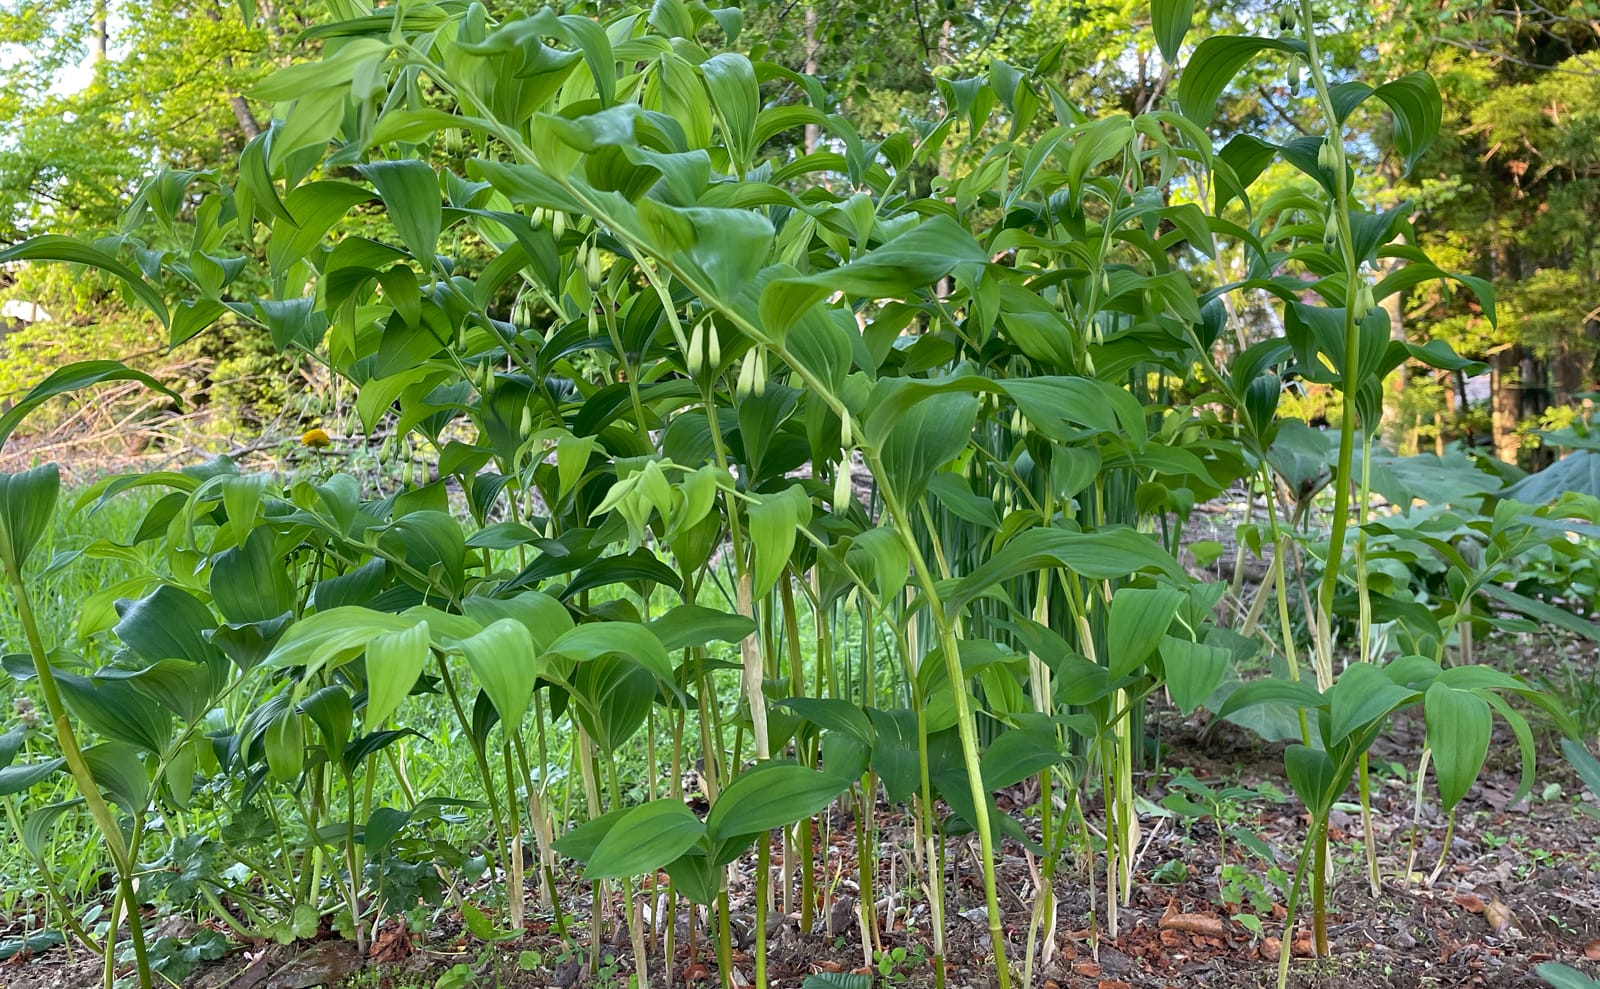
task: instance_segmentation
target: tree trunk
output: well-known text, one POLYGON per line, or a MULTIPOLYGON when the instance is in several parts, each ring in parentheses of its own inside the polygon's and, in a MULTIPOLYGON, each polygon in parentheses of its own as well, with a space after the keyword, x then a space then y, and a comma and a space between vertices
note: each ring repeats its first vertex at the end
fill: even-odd
MULTIPOLYGON (((1389 390, 1383 413, 1386 432, 1393 432, 1397 435, 1401 426, 1397 417, 1408 378, 1408 363, 1403 363, 1391 375, 1388 382, 1389 390)), ((1395 292, 1384 298, 1381 303, 1389 318, 1391 339, 1402 343, 1406 342, 1406 335, 1403 293, 1395 292)), ((1378 269, 1378 278, 1380 282, 1404 266, 1404 261, 1399 259, 1388 259, 1378 269)))
POLYGON ((1520 448, 1520 441, 1514 430, 1520 414, 1522 382, 1519 355, 1520 347, 1513 345, 1496 351, 1491 357, 1491 418, 1494 450, 1497 457, 1505 462, 1516 463, 1520 448))
POLYGON ((90 44, 92 60, 97 67, 106 61, 108 47, 108 21, 107 0, 95 0, 92 15, 90 44))
MULTIPOLYGON (((815 76, 819 68, 817 56, 817 34, 818 22, 814 0, 808 0, 804 13, 804 35, 806 47, 804 73, 809 76, 815 76)), ((806 123, 804 130, 805 153, 809 155, 816 151, 820 138, 820 126, 814 123, 806 123)), ((822 107, 816 107, 819 112, 826 109, 822 107)))

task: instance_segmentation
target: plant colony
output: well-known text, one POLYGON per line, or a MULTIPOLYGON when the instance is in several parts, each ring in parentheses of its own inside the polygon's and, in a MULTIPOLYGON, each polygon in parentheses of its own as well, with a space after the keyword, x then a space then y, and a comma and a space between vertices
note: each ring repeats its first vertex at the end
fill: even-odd
MULTIPOLYGON (((1519 679, 1470 662, 1473 629, 1527 621, 1489 612, 1485 600, 1582 630, 1570 613, 1499 586, 1515 554, 1584 531, 1593 502, 1368 517, 1384 380, 1409 360, 1461 369, 1448 347, 1392 339, 1382 299, 1446 275, 1407 244, 1405 210, 1360 203, 1345 121, 1374 107, 1392 114, 1392 152, 1413 165, 1439 128, 1440 98, 1429 77, 1333 82, 1310 2, 1283 6, 1279 34, 1210 37, 1191 47, 1171 108, 1088 120, 1037 70, 995 63, 987 77, 940 81, 943 114, 871 143, 835 113, 819 81, 736 53, 741 14, 673 0, 592 19, 546 11, 497 22, 477 3, 438 0, 375 8, 344 0, 341 20, 308 32, 318 56, 263 83, 278 119, 243 151, 234 188, 189 171, 158 174, 138 195, 123 233, 93 243, 46 235, 0 252, 0 260, 58 260, 108 271, 185 341, 222 318, 250 325, 349 381, 363 431, 380 432, 403 481, 380 497, 337 471, 286 482, 227 463, 103 480, 78 498, 77 510, 147 491, 149 506, 127 543, 100 540, 73 555, 135 562, 135 574, 84 603, 77 642, 111 646, 108 660, 87 663, 39 628, 34 605, 74 557, 45 562, 31 552, 61 507, 54 466, 0 478, 0 555, 28 652, 5 669, 42 701, 46 725, 4 737, 3 794, 70 773, 78 797, 11 817, 30 850, 63 815, 90 815, 116 872, 107 942, 123 924, 141 987, 151 985, 151 950, 136 906, 157 897, 203 906, 242 936, 306 937, 326 918, 363 947, 385 918, 413 908, 464 862, 428 837, 439 820, 483 820, 492 895, 455 901, 481 937, 521 929, 529 906, 568 924, 557 879, 578 860, 600 918, 618 889, 641 988, 681 902, 712 907, 722 981, 731 980, 728 866, 754 856, 757 904, 795 904, 808 928, 818 900, 817 813, 839 802, 855 817, 864 941, 873 938, 877 800, 906 809, 941 982, 953 837, 975 834, 998 985, 1031 980, 1055 942, 1057 869, 1075 848, 1100 857, 1099 923, 1115 934, 1141 833, 1133 786, 1146 700, 1163 692, 1180 711, 1278 704, 1294 722, 1283 768, 1311 821, 1289 899, 1325 952, 1328 819, 1395 711, 1420 708, 1441 808, 1452 813, 1483 765, 1495 714, 1532 750, 1516 696, 1554 708, 1519 679), (1216 624, 1240 586, 1196 580, 1178 563, 1173 521, 1240 480, 1293 494, 1250 529, 1271 568, 1238 630, 1216 624), (1321 112, 1322 130, 1283 143, 1207 131, 1217 99, 1240 67, 1271 59, 1321 112), (406 770, 422 706, 448 711, 479 780, 417 787, 406 770), (1005 840, 1038 855, 1041 889, 1019 950, 1002 927, 995 870, 1005 840), (1326 386, 1338 397, 1337 448, 1306 463, 1304 426, 1275 415, 1290 377, 1326 386), (701 758, 710 813, 693 813, 672 782, 629 794, 617 765, 643 748, 651 781, 701 758), (1242 341, 1230 309, 1250 292, 1277 300, 1285 336, 1242 341), (997 810, 992 794, 1032 777, 1040 794, 1033 830, 997 810), (1220 691, 1234 664, 1267 650, 1280 673, 1220 691), (1303 179, 1253 200, 1254 180, 1280 160, 1303 179), (345 232, 348 215, 377 206, 393 236, 345 232), (1331 533, 1299 524, 1320 490, 1331 489, 1331 533), (1403 555, 1426 560, 1427 586, 1383 577, 1403 555), (270 294, 239 295, 240 274, 261 257, 270 294), (1222 245, 1247 257, 1248 278, 1222 282, 1222 245), (1374 284, 1379 259, 1405 262, 1374 284), (643 890, 674 906, 646 913, 643 890)), ((59 369, 0 419, 0 438, 52 396, 140 373, 95 361, 59 369)), ((1194 3, 1156 0, 1152 22, 1163 55, 1177 58, 1194 3)), ((765 923, 755 923, 754 984, 765 986, 765 923)), ((1487 285, 1462 277, 1488 312, 1487 285)))

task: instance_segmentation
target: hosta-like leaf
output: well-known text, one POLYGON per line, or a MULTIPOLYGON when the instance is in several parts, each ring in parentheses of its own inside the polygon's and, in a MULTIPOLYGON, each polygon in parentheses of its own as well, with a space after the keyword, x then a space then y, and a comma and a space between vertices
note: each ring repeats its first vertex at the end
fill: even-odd
POLYGON ((6 797, 26 791, 38 783, 63 770, 65 766, 65 760, 59 756, 54 758, 30 763, 12 764, 0 770, 0 797, 6 797))
POLYGON ((982 775, 984 783, 991 791, 1005 788, 1064 761, 1064 757, 1054 731, 1037 728, 1013 728, 1004 732, 989 745, 982 755, 982 775))
POLYGON ((389 218, 414 256, 425 266, 431 266, 442 225, 441 199, 438 176, 426 162, 415 159, 372 162, 358 167, 358 171, 375 187, 386 208, 389 218))
POLYGON ((150 788, 149 774, 134 747, 114 742, 107 742, 84 750, 82 754, 95 782, 130 814, 144 809, 149 800, 150 788))
POLYGON ((59 495, 59 472, 54 463, 16 474, 0 474, 0 560, 20 573, 34 547, 47 530, 59 495))
POLYGON ((1228 669, 1231 653, 1226 649, 1171 636, 1163 636, 1160 647, 1168 692, 1174 703, 1185 716, 1202 704, 1217 689, 1228 669))
POLYGON ((380 726, 408 695, 422 672, 430 651, 430 628, 425 620, 410 627, 382 633, 372 638, 366 645, 367 702, 362 714, 362 723, 369 730, 380 726))
POLYGON ((523 624, 513 619, 500 619, 458 644, 480 685, 491 701, 508 731, 520 731, 521 722, 531 701, 537 678, 542 667, 530 633, 523 624))
POLYGON ((1418 699, 1419 693, 1398 684, 1384 668, 1372 663, 1356 663, 1347 668, 1326 695, 1330 708, 1328 731, 1330 744, 1339 745, 1356 729, 1367 725, 1418 699))
POLYGON ((43 858, 52 835, 52 831, 61 815, 83 804, 84 799, 80 797, 70 800, 46 805, 35 809, 24 819, 21 835, 24 845, 35 858, 43 858))
POLYGON ((674 667, 660 640, 647 627, 624 622, 595 622, 580 625, 563 634, 553 642, 546 652, 580 662, 611 654, 623 656, 645 668, 666 684, 674 683, 674 667))
POLYGON ((706 826, 680 801, 662 798, 631 809, 624 814, 597 845, 584 870, 584 877, 591 880, 630 877, 654 872, 676 859, 699 841, 706 834, 706 826))
POLYGON ((754 834, 795 823, 821 810, 849 785, 847 781, 792 763, 772 762, 742 773, 724 788, 713 806, 706 822, 708 833, 714 841, 754 834))
POLYGON ((419 620, 362 607, 346 606, 318 612, 293 624, 269 654, 267 665, 272 668, 305 667, 305 676, 310 677, 324 668, 333 669, 359 656, 371 640, 382 634, 411 628, 419 620))
POLYGON ((154 753, 162 753, 170 738, 171 717, 156 703, 125 680, 82 676, 56 670, 55 677, 66 706, 92 730, 107 738, 125 742, 154 753))
POLYGON ((1116 579, 1141 571, 1153 571, 1184 581, 1186 576, 1176 562, 1151 539, 1128 528, 1109 527, 1092 532, 1079 532, 1048 528, 1030 529, 1008 542, 987 561, 961 580, 954 591, 946 596, 946 607, 960 609, 996 584, 1020 575, 1054 567, 1064 568, 1088 579, 1116 579))
POLYGON ((1144 665, 1162 641, 1179 609, 1187 596, 1173 587, 1149 588, 1122 587, 1113 594, 1108 625, 1105 664, 1111 677, 1115 679, 1129 674, 1144 665))
POLYGON ((649 627, 670 654, 692 646, 706 645, 715 641, 736 643, 755 632, 756 626, 752 620, 740 615, 695 605, 680 605, 648 623, 649 627))
POLYGON ((282 782, 292 782, 300 776, 305 760, 305 744, 301 716, 291 707, 285 706, 269 721, 262 736, 267 767, 272 778, 282 782))
POLYGON ((1466 794, 1482 769, 1488 750, 1492 726, 1492 715, 1488 703, 1474 692, 1455 688, 1436 682, 1427 691, 1424 697, 1427 743, 1432 753, 1442 810, 1451 811, 1466 794))
POLYGON ((753 592, 757 597, 764 596, 773 588, 788 563, 796 541, 798 528, 811 519, 812 502, 799 485, 792 485, 781 492, 765 495, 755 495, 748 508, 749 520, 749 535, 753 557, 753 592))

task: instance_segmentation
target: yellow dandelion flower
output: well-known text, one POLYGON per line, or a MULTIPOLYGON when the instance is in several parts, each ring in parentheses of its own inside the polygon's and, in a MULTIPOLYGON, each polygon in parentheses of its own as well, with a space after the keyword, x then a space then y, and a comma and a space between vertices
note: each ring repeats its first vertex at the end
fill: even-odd
POLYGON ((304 433, 301 438, 301 442, 304 446, 316 449, 324 448, 330 445, 331 437, 326 431, 320 428, 312 428, 304 433))

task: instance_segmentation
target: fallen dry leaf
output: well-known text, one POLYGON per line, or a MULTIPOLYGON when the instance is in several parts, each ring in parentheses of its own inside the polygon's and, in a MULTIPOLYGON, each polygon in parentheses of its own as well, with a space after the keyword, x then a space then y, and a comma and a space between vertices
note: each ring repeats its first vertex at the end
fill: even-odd
POLYGON ((1177 912, 1175 901, 1169 901, 1168 907, 1158 922, 1158 928, 1163 931, 1175 931, 1211 937, 1223 937, 1225 931, 1223 919, 1213 915, 1177 912))
POLYGON ((396 924, 381 931, 370 947, 369 956, 375 964, 391 964, 401 961, 411 954, 412 947, 409 934, 404 924, 396 924))
MULTIPOLYGON (((1265 937, 1261 943, 1259 953, 1264 960, 1277 961, 1280 955, 1282 944, 1281 939, 1276 937, 1265 937)), ((1295 939, 1292 946, 1292 954, 1296 957, 1306 958, 1313 957, 1314 953, 1312 941, 1309 935, 1303 935, 1295 939)))
POLYGON ((1587 959, 1595 961, 1600 961, 1600 939, 1596 939, 1587 943, 1584 948, 1584 954, 1587 959))
POLYGON ((1072 967, 1073 973, 1082 977, 1089 978, 1093 978, 1097 977, 1101 974, 1102 970, 1100 965, 1093 961, 1085 960, 1076 963, 1072 967))
POLYGON ((1457 894, 1454 898, 1455 904, 1473 914, 1483 913, 1486 906, 1482 898, 1474 894, 1457 894))
POLYGON ((1490 930, 1497 934, 1504 934, 1511 928, 1513 918, 1510 908, 1495 895, 1485 906, 1483 911, 1490 930))

